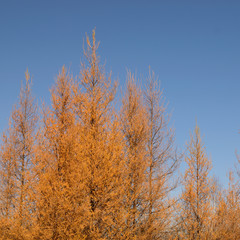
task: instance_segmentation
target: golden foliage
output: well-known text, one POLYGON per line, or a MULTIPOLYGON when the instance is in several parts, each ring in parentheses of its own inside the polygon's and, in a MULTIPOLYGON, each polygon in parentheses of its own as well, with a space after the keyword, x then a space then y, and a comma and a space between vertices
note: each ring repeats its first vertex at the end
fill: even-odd
POLYGON ((212 189, 210 175, 209 175, 211 168, 211 162, 206 155, 206 154, 200 135, 199 127, 196 125, 195 131, 188 146, 188 154, 185 159, 187 166, 183 180, 183 185, 184 189, 181 197, 182 201, 182 205, 181 216, 182 223, 181 236, 185 239, 209 239, 209 228, 211 221, 211 187, 212 189))
POLYGON ((19 101, 12 111, 8 129, 2 134, 0 149, 0 239, 25 240, 51 239, 56 240, 95 240, 120 239, 124 240, 211 239, 239 239, 240 233, 239 216, 240 212, 239 189, 239 182, 233 179, 233 173, 229 174, 229 188, 222 192, 210 178, 211 163, 206 154, 197 126, 188 146, 185 161, 187 167, 182 182, 183 192, 178 197, 175 191, 176 185, 176 171, 179 161, 174 144, 174 131, 169 126, 169 117, 164 97, 154 73, 150 72, 143 92, 134 74, 128 71, 126 88, 120 106, 115 102, 116 84, 105 71, 97 54, 98 44, 93 30, 92 39, 86 38, 85 60, 81 64, 80 75, 75 79, 63 66, 51 90, 51 106, 42 108, 40 118, 37 107, 31 93, 31 80, 27 70, 25 84, 21 89, 19 101))

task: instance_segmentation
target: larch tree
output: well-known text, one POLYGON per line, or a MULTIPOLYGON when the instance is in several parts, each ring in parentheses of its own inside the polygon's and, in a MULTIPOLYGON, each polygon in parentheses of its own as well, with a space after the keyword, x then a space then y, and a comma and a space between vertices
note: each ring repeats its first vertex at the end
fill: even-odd
POLYGON ((95 36, 95 31, 92 32, 92 42, 87 36, 87 47, 84 51, 85 59, 81 66, 80 78, 80 82, 75 89, 75 112, 77 121, 77 125, 79 130, 77 158, 81 161, 84 167, 83 177, 79 177, 83 179, 85 200, 80 203, 85 205, 86 210, 83 216, 82 229, 86 239, 116 239, 119 234, 118 224, 121 219, 121 212, 119 207, 121 194, 120 182, 121 176, 121 148, 120 144, 121 140, 118 123, 114 117, 113 104, 116 86, 111 84, 111 76, 106 76, 103 66, 101 66, 97 51, 99 45, 96 41, 95 36))
POLYGON ((209 175, 211 168, 211 162, 208 158, 206 154, 204 146, 201 139, 200 134, 199 127, 195 126, 195 131, 188 146, 188 154, 186 155, 185 160, 187 166, 183 180, 183 192, 181 197, 182 203, 182 210, 181 214, 182 222, 182 230, 180 236, 184 239, 210 239, 210 235, 209 228, 211 212, 211 180, 209 175))
POLYGON ((214 238, 212 239, 226 240, 224 239, 228 240, 232 239, 235 240, 239 239, 240 235, 240 223, 239 219, 240 209, 240 197, 238 183, 234 178, 234 174, 231 170, 228 175, 229 179, 229 181, 228 188, 222 192, 219 193, 218 205, 216 209, 216 211, 213 217, 214 217, 215 226, 214 227, 214 238))
POLYGON ((125 165, 123 170, 125 174, 123 186, 125 190, 124 199, 125 225, 123 232, 124 239, 144 239, 144 207, 145 209, 144 203, 146 196, 146 191, 145 187, 146 179, 145 171, 147 166, 146 161, 146 146, 147 124, 146 111, 143 102, 143 96, 140 90, 136 85, 134 77, 131 73, 128 73, 127 86, 126 92, 123 98, 121 113, 121 122, 124 139, 124 143, 125 165))
POLYGON ((34 180, 33 175, 33 167, 34 151, 36 127, 38 117, 37 116, 36 106, 34 102, 34 99, 31 94, 31 82, 29 73, 26 70, 26 80, 25 85, 21 87, 20 98, 11 115, 8 134, 4 136, 4 140, 1 153, 1 180, 4 184, 0 187, 4 187, 4 193, 2 196, 5 206, 4 215, 9 219, 15 219, 10 228, 8 228, 11 234, 6 237, 10 239, 23 238, 27 239, 32 234, 28 233, 31 229, 34 211, 35 209, 35 199, 33 199, 33 192, 32 185, 34 180))
POLYGON ((145 97, 145 103, 146 109, 148 130, 147 139, 147 183, 146 187, 148 191, 146 198, 146 222, 145 229, 146 239, 161 239, 166 238, 169 234, 171 223, 171 218, 173 210, 173 203, 170 199, 169 193, 174 189, 175 185, 173 181, 174 173, 178 165, 178 160, 175 153, 174 146, 174 132, 169 126, 169 116, 166 111, 166 105, 158 82, 153 72, 150 71, 147 81, 146 90, 144 95, 145 97))
POLYGON ((0 231, 0 235, 4 237, 9 237, 11 226, 14 222, 14 215, 16 191, 16 183, 15 179, 16 168, 16 164, 14 154, 13 139, 11 128, 9 128, 7 133, 3 133, 2 137, 0 157, 0 226, 1 224, 0 231))
POLYGON ((234 179, 234 174, 230 170, 229 175, 229 186, 226 192, 227 213, 228 214, 226 214, 228 217, 225 222, 225 228, 229 229, 228 230, 228 238, 225 239, 239 239, 240 235, 240 222, 239 218, 240 214, 240 197, 239 182, 234 179))
POLYGON ((52 104, 51 108, 44 110, 43 115, 42 126, 38 141, 38 147, 36 157, 36 174, 38 179, 38 183, 36 187, 37 197, 37 207, 38 219, 36 231, 36 237, 43 239, 76 239, 77 231, 74 227, 74 223, 77 217, 76 212, 77 208, 74 202, 76 181, 75 148, 75 142, 76 136, 73 111, 72 90, 72 85, 73 81, 71 76, 67 73, 64 66, 57 77, 55 85, 51 88, 51 100, 52 104))
POLYGON ((177 197, 174 191, 176 184, 175 174, 179 161, 174 145, 174 132, 169 126, 170 119, 161 89, 153 72, 150 72, 144 93, 138 85, 135 76, 128 71, 126 89, 119 112, 114 109, 116 84, 112 82, 111 75, 106 73, 97 53, 99 43, 96 42, 94 30, 91 39, 87 37, 84 52, 85 59, 82 63, 79 77, 75 81, 64 66, 61 70, 51 91, 51 107, 43 107, 40 121, 35 102, 31 92, 31 79, 27 70, 25 84, 21 86, 20 97, 10 116, 9 125, 0 138, 0 239, 19 240, 80 240, 165 240, 169 239, 208 240, 240 240, 240 189, 239 180, 235 180, 231 171, 229 175, 229 186, 223 192, 210 177, 211 162, 208 157, 197 125, 188 145, 185 157, 186 170, 182 179, 182 193, 177 197))

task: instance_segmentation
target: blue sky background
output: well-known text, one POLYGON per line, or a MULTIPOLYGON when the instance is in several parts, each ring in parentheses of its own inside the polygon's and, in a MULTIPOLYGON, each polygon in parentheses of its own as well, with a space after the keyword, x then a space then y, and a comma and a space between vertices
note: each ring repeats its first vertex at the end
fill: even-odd
POLYGON ((240 1, 205 0, 197 1, 139 1, 78 1, 66 0, 24 1, 0 0, 0 8, 0 130, 6 128, 13 104, 16 103, 21 83, 24 78, 24 73, 27 67, 33 77, 33 91, 37 98, 49 102, 49 89, 53 84, 57 73, 64 64, 69 67, 74 75, 79 73, 83 42, 86 33, 90 35, 92 30, 96 27, 96 36, 100 43, 99 54, 103 63, 106 63, 106 71, 113 71, 113 78, 119 78, 120 89, 124 86, 126 75, 126 69, 130 69, 139 76, 147 76, 149 64, 161 81, 161 85, 164 89, 164 94, 169 104, 169 112, 172 112, 172 121, 176 130, 176 144, 184 150, 185 142, 189 140, 189 133, 194 129, 196 117, 205 143, 207 151, 213 162, 213 172, 224 186, 226 182, 226 171, 234 167, 236 161, 235 150, 240 149, 240 111, 239 107, 240 99, 240 1))

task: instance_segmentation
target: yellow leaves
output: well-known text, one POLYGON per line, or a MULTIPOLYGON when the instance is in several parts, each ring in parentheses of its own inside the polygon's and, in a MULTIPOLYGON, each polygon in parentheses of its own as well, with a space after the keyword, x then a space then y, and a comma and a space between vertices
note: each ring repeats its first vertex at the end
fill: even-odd
POLYGON ((82 62, 79 80, 74 80, 64 66, 59 73, 51 90, 51 107, 43 109, 41 123, 37 126, 36 106, 31 95, 30 74, 26 71, 26 84, 21 89, 20 100, 12 114, 8 131, 3 135, 0 153, 0 239, 88 239, 115 239, 144 240, 167 239, 236 239, 239 234, 239 216, 240 212, 239 185, 234 180, 231 173, 229 177, 229 189, 221 194, 209 176, 211 162, 208 158, 200 136, 200 131, 197 125, 188 146, 188 153, 185 158, 187 168, 182 180, 183 192, 178 200, 177 193, 172 199, 172 191, 175 187, 175 174, 178 164, 178 160, 174 147, 174 132, 169 126, 169 116, 166 111, 167 105, 154 73, 150 71, 145 91, 137 86, 136 77, 129 72, 127 78, 127 88, 122 100, 121 111, 114 111, 114 100, 116 92, 116 83, 112 84, 111 75, 106 75, 97 55, 98 44, 93 30, 92 43, 87 36, 86 61, 82 62))
POLYGON ((184 177, 183 182, 184 189, 181 197, 182 201, 182 211, 181 209, 183 235, 185 235, 185 237, 190 236, 190 239, 206 239, 207 234, 210 230, 209 231, 209 226, 212 206, 211 201, 211 184, 212 182, 209 175, 209 172, 211 168, 211 161, 207 158, 204 147, 201 141, 200 133, 198 125, 196 127, 194 136, 191 136, 191 140, 188 146, 188 154, 185 159, 187 166, 184 177))
MULTIPOLYGON (((169 221, 169 203, 167 199, 169 191, 167 186, 169 177, 172 173, 174 168, 167 162, 171 155, 172 145, 172 137, 167 127, 167 121, 164 114, 165 107, 158 102, 160 99, 154 85, 148 93, 153 103, 149 105, 135 82, 134 76, 129 73, 127 92, 122 101, 122 109, 120 115, 113 110, 113 102, 116 91, 116 83, 111 84, 111 74, 107 77, 97 55, 98 44, 95 39, 95 31, 93 31, 92 44, 87 36, 87 48, 84 52, 87 61, 82 64, 79 81, 74 82, 72 77, 64 67, 58 75, 55 84, 51 90, 51 107, 44 109, 42 115, 42 119, 36 136, 34 127, 36 123, 35 109, 31 95, 28 70, 26 74, 26 87, 21 89, 20 107, 16 109, 12 116, 11 130, 16 139, 23 144, 24 150, 17 162, 15 150, 19 148, 14 141, 6 141, 2 162, 12 163, 9 159, 13 158, 13 164, 4 166, 14 177, 17 166, 20 180, 16 186, 21 189, 18 219, 21 227, 11 231, 26 239, 100 239, 148 239, 161 237, 169 221), (159 109, 154 114, 152 122, 147 119, 153 109, 159 109), (149 143, 154 142, 152 148, 153 152, 150 152, 149 143), (30 231, 25 231, 26 220, 30 231), (150 128, 157 133, 150 134, 150 128), (29 213, 26 219, 25 209, 29 213), (30 163, 31 167, 27 168, 26 164, 30 163), (166 171, 165 166, 170 167, 166 171)), ((15 202, 17 198, 13 194, 8 205, 12 208, 17 206, 15 202)), ((11 235, 12 240, 17 235, 11 235)), ((3 178, 9 176, 2 174, 3 178)))
MULTIPOLYGON (((33 218, 30 218, 30 213, 34 212, 33 196, 32 192, 33 178, 32 172, 33 164, 33 150, 35 142, 35 136, 34 136, 36 127, 37 119, 36 107, 34 103, 34 99, 31 95, 30 76, 28 70, 26 72, 26 80, 25 85, 21 87, 20 98, 19 102, 16 106, 12 113, 7 134, 8 135, 3 136, 3 143, 0 155, 1 163, 1 171, 6 173, 1 175, 1 208, 5 210, 1 212, 2 219, 5 219, 6 223, 10 223, 11 219, 15 219, 11 226, 7 231, 10 231, 11 235, 7 236, 10 238, 27 235, 29 234, 27 229, 33 224, 33 218)), ((8 234, 6 231, 3 235, 8 234)))

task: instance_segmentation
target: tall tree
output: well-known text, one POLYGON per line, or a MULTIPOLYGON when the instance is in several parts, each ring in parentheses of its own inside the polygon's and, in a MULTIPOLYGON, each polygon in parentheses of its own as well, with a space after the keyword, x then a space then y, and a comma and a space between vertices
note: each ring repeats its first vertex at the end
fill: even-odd
POLYGON ((74 204, 75 170, 76 166, 74 161, 75 149, 75 141, 76 137, 74 120, 72 96, 72 78, 66 71, 64 66, 57 77, 56 82, 52 89, 51 88, 52 108, 44 110, 43 121, 41 132, 39 139, 36 160, 36 173, 38 177, 37 192, 38 226, 37 237, 43 239, 74 239, 73 237, 76 231, 73 224, 76 219, 76 207, 74 204))
POLYGON ((117 224, 119 220, 117 216, 120 212, 118 207, 120 203, 119 199, 120 193, 120 180, 121 148, 119 144, 121 140, 117 122, 114 118, 114 113, 112 104, 115 94, 115 86, 112 86, 111 80, 111 76, 106 76, 104 69, 100 64, 99 58, 97 55, 97 50, 99 45, 96 41, 95 36, 95 31, 92 32, 92 42, 87 36, 87 47, 84 51, 86 61, 82 63, 80 77, 80 82, 79 86, 75 88, 75 109, 78 122, 79 135, 78 142, 79 146, 78 157, 83 162, 84 168, 83 179, 85 183, 85 203, 87 207, 84 216, 85 227, 83 229, 87 239, 114 239, 119 232, 117 224))
POLYGON ((188 154, 185 159, 187 166, 183 180, 183 187, 184 189, 181 197, 182 201, 182 214, 181 212, 182 220, 182 233, 183 238, 194 239, 209 239, 209 229, 208 227, 210 222, 211 208, 211 180, 209 174, 211 167, 211 162, 206 155, 206 154, 200 135, 199 127, 196 124, 194 135, 190 137, 192 138, 188 146, 188 154))
POLYGON ((0 157, 0 226, 1 224, 0 231, 0 235, 5 237, 11 237, 9 236, 11 229, 11 225, 13 225, 14 221, 15 212, 14 211, 15 206, 16 190, 16 180, 15 176, 16 170, 16 164, 14 156, 15 155, 13 143, 13 139, 11 128, 9 128, 7 133, 3 133, 2 137, 0 157))
POLYGON ((174 132, 169 126, 169 116, 166 111, 166 106, 158 81, 153 72, 149 71, 149 76, 147 80, 147 84, 145 94, 145 100, 148 130, 147 139, 147 187, 148 191, 146 196, 147 212, 145 213, 146 217, 146 224, 145 228, 146 234, 146 239, 162 239, 167 236, 167 235, 170 230, 171 222, 171 217, 173 209, 173 202, 169 198, 169 193, 173 190, 175 186, 173 183, 173 175, 177 167, 178 160, 175 153, 174 146, 174 132))
POLYGON ((11 234, 19 237, 23 237, 27 234, 25 230, 29 230, 32 225, 32 220, 31 215, 34 211, 34 203, 32 187, 33 179, 33 173, 32 175, 34 153, 35 137, 37 118, 36 106, 34 102, 34 99, 31 94, 31 82, 29 73, 26 70, 26 80, 25 85, 21 87, 19 103, 15 107, 11 116, 8 134, 4 136, 4 141, 2 146, 1 159, 1 168, 2 172, 1 179, 4 183, 2 186, 4 189, 5 194, 2 195, 6 204, 4 215, 15 219, 12 227, 11 234))
POLYGON ((139 88, 137 88, 134 77, 131 73, 128 73, 128 78, 126 93, 123 99, 121 114, 122 129, 124 136, 125 147, 124 151, 125 155, 125 160, 124 173, 125 171, 124 184, 125 194, 124 204, 126 216, 124 234, 125 239, 139 239, 143 238, 142 227, 144 215, 144 202, 146 195, 145 189, 146 177, 145 173, 147 165, 146 164, 146 142, 147 126, 146 111, 143 104, 143 97, 139 88))

